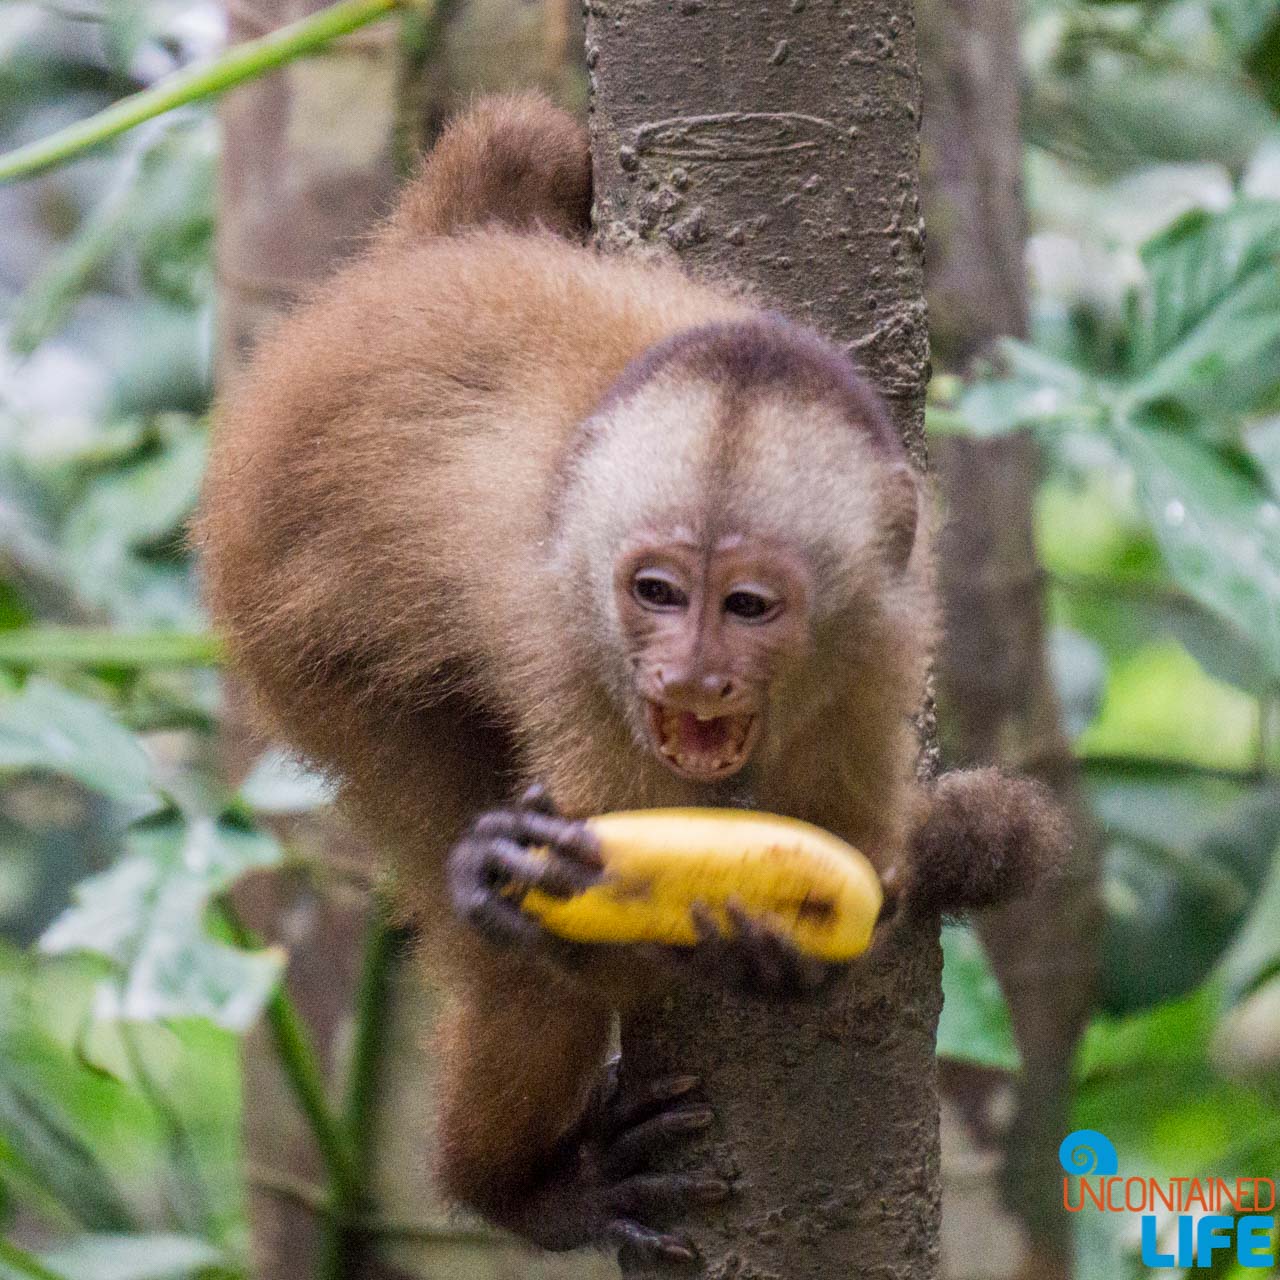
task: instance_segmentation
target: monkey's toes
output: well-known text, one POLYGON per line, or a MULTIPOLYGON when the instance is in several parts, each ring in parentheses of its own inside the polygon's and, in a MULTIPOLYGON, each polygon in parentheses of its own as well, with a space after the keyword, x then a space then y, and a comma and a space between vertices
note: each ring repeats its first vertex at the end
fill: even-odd
POLYGON ((693 1243, 687 1236, 655 1230, 631 1219, 614 1219, 607 1224, 606 1233, 608 1240, 619 1248, 619 1255, 637 1259, 648 1265, 674 1264, 684 1266, 695 1264, 699 1261, 699 1255, 693 1243))
POLYGON ((624 1252, 653 1264, 690 1264, 698 1261, 697 1250, 687 1236, 662 1230, 664 1224, 694 1206, 718 1203, 732 1194, 727 1180, 700 1172, 654 1172, 651 1165, 670 1147, 713 1124, 714 1114, 709 1106, 685 1101, 700 1083, 696 1076, 683 1075, 654 1079, 624 1101, 615 1092, 605 1106, 598 1137, 597 1157, 599 1174, 605 1186, 604 1199, 609 1218, 604 1234, 624 1252))

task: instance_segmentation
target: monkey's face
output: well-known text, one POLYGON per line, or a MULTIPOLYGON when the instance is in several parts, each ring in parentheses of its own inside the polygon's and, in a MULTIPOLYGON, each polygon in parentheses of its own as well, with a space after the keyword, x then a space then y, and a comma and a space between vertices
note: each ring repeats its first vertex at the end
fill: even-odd
POLYGON ((665 536, 642 538, 626 549, 615 566, 614 589, 645 733, 656 756, 675 773, 692 781, 715 782, 735 774, 746 765, 763 731, 771 684, 781 669, 803 656, 809 644, 812 585, 804 563, 784 549, 733 533, 707 544, 678 530, 665 536))

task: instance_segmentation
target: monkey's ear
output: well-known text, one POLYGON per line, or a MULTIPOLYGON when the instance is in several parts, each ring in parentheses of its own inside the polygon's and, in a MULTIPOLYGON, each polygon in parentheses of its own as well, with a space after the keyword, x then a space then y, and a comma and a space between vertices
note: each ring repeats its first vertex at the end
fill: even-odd
POLYGON ((920 487, 913 469, 906 462, 895 466, 885 475, 882 512, 883 526, 883 544, 892 567, 899 572, 905 569, 914 547, 919 517, 920 487))

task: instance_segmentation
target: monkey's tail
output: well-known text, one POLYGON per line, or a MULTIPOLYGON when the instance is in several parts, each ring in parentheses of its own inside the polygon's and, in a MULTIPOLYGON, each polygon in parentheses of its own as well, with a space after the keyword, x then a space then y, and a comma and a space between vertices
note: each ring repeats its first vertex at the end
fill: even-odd
POLYGON ((1064 871, 1073 836, 1064 814, 1043 784, 989 767, 945 772, 931 785, 931 811, 914 836, 907 896, 917 907, 931 907, 951 916, 1002 904, 1027 892, 1039 882, 1064 871))
POLYGON ((531 230, 539 226, 574 239, 583 239, 589 229, 591 186, 589 141, 583 127, 539 93, 486 96, 448 125, 417 176, 407 187, 391 220, 391 234, 411 239, 450 234, 494 223, 518 230, 531 230))

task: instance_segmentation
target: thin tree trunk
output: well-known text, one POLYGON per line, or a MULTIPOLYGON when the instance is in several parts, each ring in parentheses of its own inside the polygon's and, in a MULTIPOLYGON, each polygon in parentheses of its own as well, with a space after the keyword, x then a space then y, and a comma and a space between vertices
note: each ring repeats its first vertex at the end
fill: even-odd
MULTIPOLYGON (((994 441, 941 440, 933 457, 948 516, 938 567, 947 613, 947 640, 938 665, 947 754, 958 764, 996 762, 1036 774, 1052 786, 1075 820, 1076 848, 1067 877, 980 921, 980 929, 1008 998, 1025 1066, 1016 1087, 1014 1120, 1003 1136, 1002 1196, 1022 1226, 1022 1247, 1013 1258, 992 1251, 993 1223, 970 1221, 963 1226, 974 1238, 947 1263, 956 1280, 1016 1274, 1050 1280, 1071 1275, 1070 1222, 1058 1203, 1057 1145, 1070 1129, 1071 1069, 1076 1045, 1092 1005, 1096 971, 1097 904, 1094 887, 1097 855, 1049 672, 1033 520, 1039 456, 1029 436, 994 441)), ((1024 336, 1027 319, 1019 114, 1018 7, 1010 0, 926 0, 921 9, 921 43, 925 74, 924 193, 931 233, 927 279, 934 355, 947 370, 962 372, 1001 335, 1024 336)))
MULTIPOLYGON (((599 235, 606 242, 650 241, 671 246, 699 270, 726 270, 756 286, 765 300, 843 343, 890 401, 905 439, 922 462, 921 413, 928 354, 921 291, 922 233, 917 195, 918 99, 914 22, 909 0, 790 0, 789 4, 745 6, 734 0, 591 0, 588 6, 588 60, 593 82, 593 143, 599 235)), ((937 1097, 933 1048, 940 996, 936 921, 902 929, 882 954, 860 966, 828 1004, 779 1010, 709 994, 685 996, 623 1024, 624 1070, 638 1074, 699 1071, 719 1111, 719 1127, 698 1155, 736 1179, 741 1191, 727 1209, 708 1213, 693 1225, 710 1277, 844 1280, 852 1274, 929 1280, 936 1272, 939 1209, 937 1097)))

